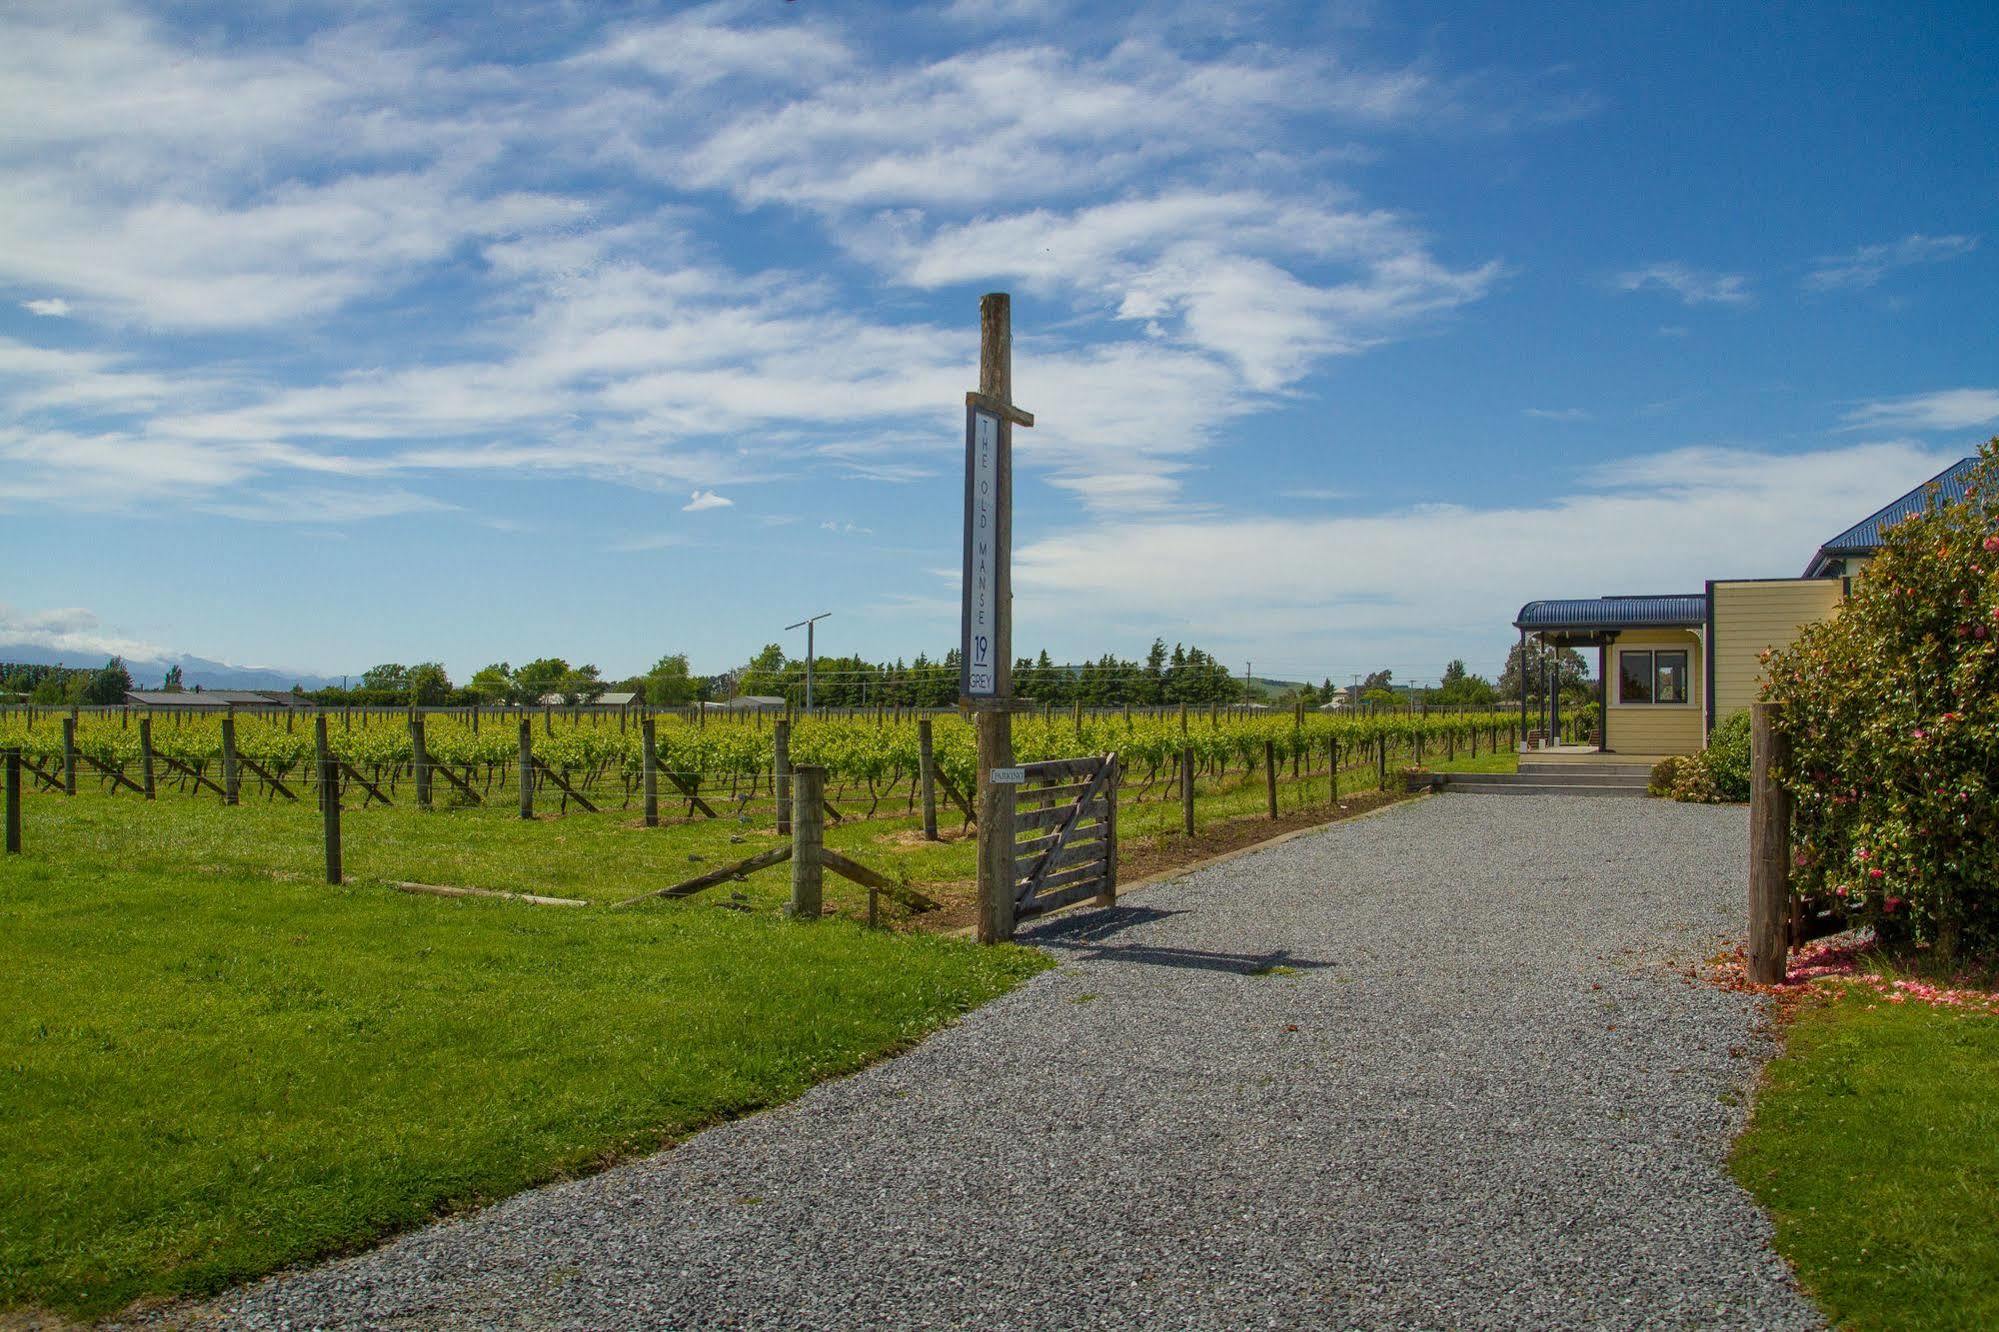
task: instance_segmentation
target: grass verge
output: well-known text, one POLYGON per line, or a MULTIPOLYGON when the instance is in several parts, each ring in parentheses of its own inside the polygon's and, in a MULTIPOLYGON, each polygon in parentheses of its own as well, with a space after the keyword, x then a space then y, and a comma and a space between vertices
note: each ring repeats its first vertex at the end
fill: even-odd
POLYGON ((0 861, 0 1184, 0 1309, 38 1307, 90 1317, 140 1298, 200 1294, 287 1264, 354 1248, 437 1215, 668 1143, 702 1125, 780 1101, 897 1049, 1046 964, 1036 953, 862 929, 835 918, 804 926, 773 915, 696 907, 623 913, 547 910, 506 903, 412 897, 364 886, 333 888, 225 866, 206 871, 120 863, 70 849, 0 861))
POLYGON ((1843 998, 1803 1002, 1788 1029, 1785 1052, 1768 1068, 1750 1126, 1731 1157, 1734 1173, 1776 1218, 1778 1247, 1832 1321, 1854 1329, 1967 1329, 1999 1326, 1999 1019, 1848 992, 1843 998))

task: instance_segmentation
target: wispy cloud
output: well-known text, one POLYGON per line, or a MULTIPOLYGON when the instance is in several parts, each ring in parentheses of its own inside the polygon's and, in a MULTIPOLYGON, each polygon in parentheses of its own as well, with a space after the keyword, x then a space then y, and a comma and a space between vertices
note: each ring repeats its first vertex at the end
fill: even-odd
POLYGON ((1492 641, 1515 607, 1535 597, 1593 596, 1622 591, 1698 591, 1706 578, 1795 575, 1819 542, 1936 471, 1954 454, 1903 444, 1864 444, 1793 454, 1733 449, 1680 450, 1639 456, 1579 476, 1546 502, 1495 506, 1446 504, 1342 515, 1108 520, 1030 543, 1016 553, 1015 586, 1041 606, 1057 606, 1082 637, 1145 633, 1158 624, 1194 623, 1223 650, 1249 644, 1279 659, 1320 660, 1329 607, 1336 607, 1341 633, 1365 640, 1385 661, 1445 661, 1467 640, 1492 641), (1255 578, 1243 578, 1240 554, 1244 551, 1282 550, 1285 558, 1259 564, 1255 578))
POLYGON ((1613 280, 1613 286, 1620 291, 1660 290, 1670 293, 1689 306, 1709 304, 1744 305, 1753 301, 1745 275, 1698 270, 1680 262, 1659 262, 1618 274, 1613 280))
POLYGON ((1917 232, 1895 242, 1863 246, 1845 254, 1818 258, 1801 281, 1807 290, 1863 289, 1874 286, 1893 270, 1919 265, 1941 262, 1967 255, 1977 248, 1977 237, 1966 235, 1928 236, 1917 232))
POLYGON ((54 298, 31 299, 20 303, 20 307, 37 316, 62 318, 70 315, 72 307, 67 300, 58 297, 54 298))
POLYGON ((840 536, 864 536, 873 534, 873 529, 857 525, 850 521, 823 520, 819 525, 821 530, 840 536))
POLYGON ((80 660, 101 661, 112 656, 140 659, 156 659, 169 655, 165 649, 107 628, 94 611, 77 607, 26 610, 0 602, 0 643, 41 648, 55 653, 77 653, 80 660))
POLYGON ((1579 407, 1570 407, 1557 409, 1541 408, 1523 408, 1523 414, 1531 418, 1562 423, 1580 423, 1592 420, 1594 415, 1587 410, 1579 407))
POLYGON ((681 507, 683 512, 698 512, 729 507, 733 507, 734 501, 711 490, 696 490, 692 494, 689 502, 681 507))
POLYGON ((1958 388, 1863 403, 1846 414, 1847 428, 1924 431, 1958 431, 1986 427, 1999 422, 1999 390, 1983 388, 1958 388))
POLYGON ((1277 493, 1283 498, 1308 501, 1336 501, 1351 498, 1351 492, 1335 488, 1313 487, 1295 487, 1281 490, 1277 493))

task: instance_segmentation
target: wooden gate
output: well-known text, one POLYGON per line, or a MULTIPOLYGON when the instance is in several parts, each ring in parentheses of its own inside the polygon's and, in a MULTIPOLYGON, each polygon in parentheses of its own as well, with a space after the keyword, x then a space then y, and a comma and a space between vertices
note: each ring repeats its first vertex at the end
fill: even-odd
POLYGON ((1015 793, 1014 848, 1015 920, 1022 920, 1089 898, 1106 907, 1116 900, 1116 797, 1121 768, 1116 753, 1102 756, 1044 761, 1022 765, 1024 781, 1015 793))

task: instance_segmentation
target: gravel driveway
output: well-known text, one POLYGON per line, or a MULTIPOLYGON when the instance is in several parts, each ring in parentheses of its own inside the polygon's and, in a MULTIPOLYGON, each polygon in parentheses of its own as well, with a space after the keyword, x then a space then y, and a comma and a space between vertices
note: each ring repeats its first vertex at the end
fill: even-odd
POLYGON ((1064 962, 907 1055, 639 1163, 532 1193, 351 1259, 273 1279, 173 1320, 261 1327, 898 1327, 1058 1328, 1819 1326, 1767 1245, 1769 1226, 1721 1165, 1761 1048, 1749 1000, 1684 982, 1666 964, 1706 956, 1740 922, 1747 851, 1744 811, 1641 800, 1443 795, 1317 832, 1028 932, 1064 962))

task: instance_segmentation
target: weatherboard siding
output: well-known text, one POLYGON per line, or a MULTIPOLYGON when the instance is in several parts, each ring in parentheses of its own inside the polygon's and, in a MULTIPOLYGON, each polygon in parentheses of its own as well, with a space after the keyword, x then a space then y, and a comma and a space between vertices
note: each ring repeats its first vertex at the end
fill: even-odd
POLYGON ((1713 585, 1713 631, 1714 718, 1717 723, 1757 700, 1765 677, 1760 658, 1765 649, 1790 647, 1804 626, 1832 615, 1844 596, 1840 578, 1718 582, 1713 585))
POLYGON ((1692 753, 1702 748, 1705 695, 1705 674, 1700 636, 1687 629, 1635 629, 1622 632, 1609 650, 1607 746, 1616 753, 1628 755, 1664 755, 1692 753), (1685 650, 1688 654, 1688 702, 1684 704, 1624 704, 1617 701, 1622 652, 1660 650, 1685 650))

